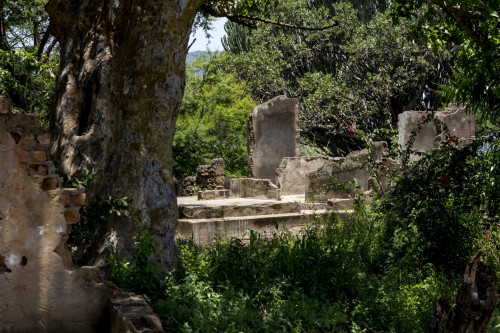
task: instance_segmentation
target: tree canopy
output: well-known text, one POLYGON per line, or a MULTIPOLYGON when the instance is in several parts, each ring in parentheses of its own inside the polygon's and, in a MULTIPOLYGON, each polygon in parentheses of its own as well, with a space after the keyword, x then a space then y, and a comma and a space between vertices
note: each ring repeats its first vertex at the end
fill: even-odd
POLYGON ((15 1, 7 0, 1 2, 0 9, 0 93, 8 95, 13 101, 14 110, 19 111, 36 113, 42 116, 47 125, 46 116, 53 92, 58 61, 57 55, 53 55, 57 41, 48 32, 48 16, 44 8, 46 1, 15 1))
POLYGON ((485 118, 497 122, 500 116, 500 18, 499 14, 500 0, 481 0, 477 1, 461 0, 446 1, 440 0, 396 0, 394 4, 394 15, 396 19, 403 17, 414 17, 421 7, 425 8, 425 16, 420 19, 420 30, 428 39, 434 48, 439 48, 447 43, 455 45, 458 64, 450 83, 446 90, 447 95, 453 102, 464 104, 471 110, 475 111, 485 118))
POLYGON ((405 110, 425 108, 421 100, 421 95, 426 86, 433 90, 433 109, 437 108, 442 102, 438 89, 451 73, 451 58, 450 47, 432 51, 416 34, 417 21, 402 19, 395 27, 388 13, 377 12, 368 19, 364 12, 347 3, 296 1, 283 1, 270 15, 271 19, 290 22, 297 26, 331 26, 327 29, 315 31, 261 24, 255 29, 249 29, 230 22, 226 25, 227 34, 223 44, 229 55, 224 60, 223 68, 234 73, 246 83, 254 99, 263 101, 281 94, 299 98, 302 106, 302 132, 305 137, 321 146, 326 146, 335 154, 342 154, 360 147, 360 141, 350 129, 354 127, 371 132, 378 128, 389 128, 397 122, 398 114, 405 110))
POLYGON ((209 164, 212 158, 223 158, 225 163, 225 171, 227 176, 240 177, 247 175, 247 117, 255 104, 245 91, 243 83, 239 82, 233 74, 225 73, 218 69, 218 62, 202 55, 188 65, 186 90, 180 112, 173 144, 174 156, 174 174, 177 178, 196 174, 197 165, 209 164))

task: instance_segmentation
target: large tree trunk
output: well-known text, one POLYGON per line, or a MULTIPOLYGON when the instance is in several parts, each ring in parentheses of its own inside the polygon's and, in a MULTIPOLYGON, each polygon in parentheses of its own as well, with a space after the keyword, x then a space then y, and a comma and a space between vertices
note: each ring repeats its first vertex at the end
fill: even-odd
POLYGON ((498 304, 497 285, 497 278, 494 270, 480 259, 484 251, 481 250, 473 257, 467 266, 464 275, 464 280, 457 294, 457 302, 454 313, 451 332, 456 333, 485 333, 492 315, 498 304))
POLYGON ((480 259, 484 251, 480 250, 471 260, 466 267, 464 275, 464 279, 457 293, 457 301, 456 306, 453 312, 446 298, 442 297, 436 300, 430 333, 436 333, 446 332, 455 333, 485 333, 493 313, 498 305, 497 284, 497 279, 495 271, 487 264, 480 259))
MULTIPOLYGON (((55 138, 53 150, 64 173, 71 178, 84 170, 93 170, 96 174, 87 192, 91 200, 121 194, 133 200, 133 206, 142 212, 142 223, 160 240, 155 259, 165 268, 175 261, 174 235, 177 216, 177 205, 173 187, 172 164, 172 142, 175 123, 184 92, 185 62, 192 23, 202 0, 82 0, 50 0, 47 6, 51 30, 61 44, 61 59, 51 123, 55 138)), ((101 259, 112 246, 122 254, 130 254, 133 248, 132 232, 135 227, 130 221, 108 221, 100 234, 103 238, 94 246, 93 259, 101 259)))

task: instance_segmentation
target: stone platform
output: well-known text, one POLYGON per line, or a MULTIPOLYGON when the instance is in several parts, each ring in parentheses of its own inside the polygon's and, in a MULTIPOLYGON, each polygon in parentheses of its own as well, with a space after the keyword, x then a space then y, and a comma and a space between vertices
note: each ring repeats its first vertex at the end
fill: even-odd
POLYGON ((352 212, 346 204, 341 205, 328 203, 306 203, 304 195, 286 195, 279 200, 244 198, 229 198, 213 200, 197 200, 197 197, 178 197, 179 219, 176 231, 179 237, 193 238, 197 244, 208 244, 219 235, 226 237, 237 237, 244 238, 248 237, 248 230, 258 231, 264 237, 269 236, 278 231, 286 229, 292 230, 299 230, 305 225, 313 223, 318 218, 325 218, 333 211, 343 216, 352 212))

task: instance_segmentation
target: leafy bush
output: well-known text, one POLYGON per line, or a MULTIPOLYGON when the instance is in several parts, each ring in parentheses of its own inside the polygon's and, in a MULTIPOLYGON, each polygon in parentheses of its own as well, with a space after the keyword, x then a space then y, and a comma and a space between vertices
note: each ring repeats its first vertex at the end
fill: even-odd
POLYGON ((495 152, 491 151, 485 152, 480 149, 488 142, 492 142, 492 138, 475 140, 467 144, 459 144, 454 137, 450 136, 441 147, 431 150, 423 155, 420 160, 406 166, 394 189, 384 198, 381 208, 385 220, 386 232, 385 240, 389 247, 387 254, 394 264, 401 265, 421 266, 426 263, 431 263, 442 272, 449 274, 462 274, 465 260, 475 253, 482 245, 486 229, 491 227, 493 221, 498 221, 498 182, 499 176, 494 158, 495 152))
POLYGON ((195 174, 198 165, 207 164, 214 158, 223 158, 225 163, 225 171, 228 176, 247 176, 247 117, 255 104, 244 91, 244 84, 237 82, 235 76, 219 71, 214 60, 198 57, 190 65, 188 70, 186 91, 176 128, 173 145, 174 157, 174 174, 181 178, 185 176, 195 174))
POLYGON ((435 273, 430 265, 420 276, 404 281, 402 275, 406 276, 407 272, 396 274, 393 270, 389 274, 374 265, 382 228, 375 224, 368 206, 360 205, 353 218, 343 221, 333 215, 326 221, 320 222, 297 235, 284 232, 275 234, 273 238, 262 239, 253 231, 247 244, 238 239, 217 239, 210 247, 203 247, 186 240, 179 242, 180 266, 166 279, 163 298, 154 305, 162 319, 165 329, 180 332, 339 332, 425 332, 430 322, 434 296, 445 294, 450 297, 454 292, 456 284, 435 273))

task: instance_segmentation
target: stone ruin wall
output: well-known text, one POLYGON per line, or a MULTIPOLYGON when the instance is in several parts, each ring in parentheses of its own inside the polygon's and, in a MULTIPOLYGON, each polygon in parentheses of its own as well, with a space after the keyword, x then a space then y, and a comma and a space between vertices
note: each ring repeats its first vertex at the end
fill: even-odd
POLYGON ((255 107, 251 115, 248 119, 248 155, 249 177, 259 179, 268 179, 275 183, 275 173, 281 162, 284 157, 291 157, 298 156, 300 151, 300 140, 299 115, 299 100, 294 98, 289 98, 285 96, 279 96, 255 107))
MULTIPOLYGON (((330 198, 348 198, 349 194, 345 190, 333 189, 325 189, 325 185, 331 183, 331 176, 336 177, 339 183, 346 184, 355 180, 361 191, 382 190, 388 186, 389 179, 384 170, 395 170, 399 161, 388 158, 388 148, 386 142, 374 142, 370 150, 372 154, 370 160, 376 162, 375 169, 369 171, 366 164, 369 157, 367 150, 355 151, 345 157, 327 157, 323 156, 309 157, 299 156, 299 145, 298 100, 279 96, 254 108, 248 120, 248 163, 251 178, 227 180, 223 189, 223 160, 218 164, 213 160, 210 166, 199 166, 197 177, 187 177, 184 181, 184 191, 177 193, 183 195, 194 195, 195 187, 204 191, 198 192, 199 200, 208 200, 229 197, 278 198, 282 195, 306 194, 306 199, 324 201, 330 198), (213 166, 221 164, 220 169, 213 166)), ((465 113, 464 108, 451 106, 444 111, 437 112, 419 111, 406 111, 399 115, 399 144, 401 149, 406 149, 416 128, 421 127, 413 140, 412 150, 421 150, 435 147, 448 136, 454 136, 463 142, 475 135, 475 122, 473 116, 465 113), (426 123, 421 123, 428 117, 435 117, 426 123)))
POLYGON ((398 143, 401 149, 406 149, 410 143, 413 132, 420 126, 420 130, 415 137, 411 149, 416 150, 424 150, 438 146, 448 135, 460 140, 465 141, 475 136, 475 119, 473 115, 466 112, 463 107, 450 106, 443 111, 438 112, 418 111, 407 111, 398 115, 398 126, 399 130, 398 143), (435 117, 426 123, 423 121, 428 117, 435 117))
POLYGON ((54 165, 48 158, 50 135, 41 127, 37 117, 33 115, 15 115, 10 112, 10 104, 7 98, 0 96, 0 289, 1 293, 0 312, 0 333, 104 332, 109 331, 120 332, 137 331, 136 323, 146 329, 141 332, 162 332, 160 322, 147 305, 131 299, 114 285, 104 280, 98 269, 93 267, 79 268, 73 267, 66 244, 72 225, 79 221, 79 209, 85 202, 84 189, 62 189, 62 179, 56 174, 54 165), (127 310, 123 310, 123 304, 127 305, 127 310), (139 310, 132 313, 127 313, 131 310, 139 310))

